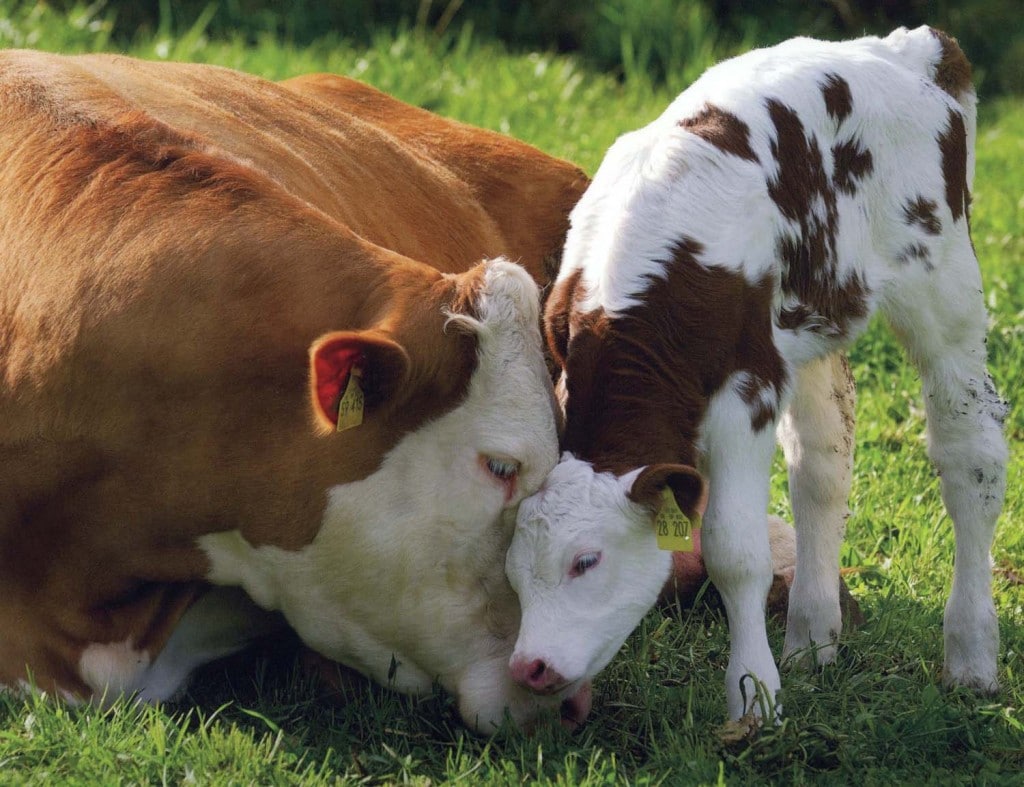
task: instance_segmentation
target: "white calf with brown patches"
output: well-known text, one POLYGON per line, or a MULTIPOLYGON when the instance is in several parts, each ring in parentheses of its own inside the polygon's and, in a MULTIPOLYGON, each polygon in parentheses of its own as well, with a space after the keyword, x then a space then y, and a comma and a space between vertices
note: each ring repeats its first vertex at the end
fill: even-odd
POLYGON ((1007 452, 1001 429, 1005 408, 986 371, 986 313, 968 226, 969 189, 974 167, 975 100, 967 62, 953 39, 922 27, 839 44, 800 39, 738 57, 710 70, 649 126, 617 140, 572 216, 562 269, 546 313, 549 344, 562 367, 566 452, 540 492, 522 503, 506 569, 523 606, 523 621, 510 669, 520 683, 540 693, 578 684, 600 671, 657 596, 672 563, 656 546, 653 519, 667 486, 685 512, 696 517, 703 505, 698 466, 710 490, 701 530, 705 562, 728 611, 732 649, 725 680, 729 716, 736 718, 753 708, 756 681, 773 697, 781 684, 765 632, 764 605, 772 571, 765 523, 770 465, 777 431, 788 461, 798 544, 784 655, 815 653, 818 662, 832 661, 840 623, 838 555, 845 524, 852 458, 853 386, 840 351, 851 343, 877 308, 885 315, 921 374, 928 418, 928 444, 957 537, 954 580, 945 616, 945 682, 987 691, 996 690, 997 624, 990 586, 989 552, 1004 493, 1007 452))

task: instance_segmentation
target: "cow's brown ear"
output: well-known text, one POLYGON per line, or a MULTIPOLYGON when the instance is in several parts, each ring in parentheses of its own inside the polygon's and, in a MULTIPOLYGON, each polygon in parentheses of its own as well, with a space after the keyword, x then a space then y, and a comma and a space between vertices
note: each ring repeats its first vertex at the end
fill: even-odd
POLYGON ((570 315, 583 270, 578 270, 556 283, 546 303, 544 320, 545 326, 545 334, 550 354, 561 368, 565 367, 568 351, 570 315))
POLYGON ((344 429, 360 425, 364 412, 370 412, 394 397, 408 377, 411 360, 404 348, 385 333, 377 330, 360 331, 339 331, 326 334, 314 341, 310 348, 310 393, 317 423, 326 430, 344 429), (339 427, 339 407, 342 420, 339 427))
POLYGON ((643 468, 634 481, 628 496, 633 501, 649 507, 655 513, 661 508, 665 488, 670 488, 680 509, 691 520, 697 515, 703 514, 707 501, 707 488, 703 478, 695 468, 680 464, 654 464, 643 468))

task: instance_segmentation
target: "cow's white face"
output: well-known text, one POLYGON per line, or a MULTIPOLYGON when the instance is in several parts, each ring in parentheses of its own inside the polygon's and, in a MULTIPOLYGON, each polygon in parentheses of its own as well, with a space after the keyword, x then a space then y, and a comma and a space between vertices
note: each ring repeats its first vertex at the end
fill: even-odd
POLYGON ((322 655, 355 668, 379 682, 405 692, 428 693, 436 681, 457 696, 461 714, 469 726, 487 733, 501 724, 507 712, 518 725, 528 724, 537 714, 566 700, 568 713, 578 722, 589 708, 588 686, 575 697, 539 697, 515 684, 507 670, 519 617, 518 602, 504 574, 504 557, 512 534, 514 505, 537 490, 558 459, 553 391, 542 356, 537 288, 523 269, 506 262, 489 262, 476 319, 453 315, 449 330, 471 329, 478 337, 478 361, 464 401, 401 439, 369 478, 331 488, 322 528, 311 545, 297 551, 246 545, 237 532, 208 535, 201 540, 213 567, 212 582, 242 585, 262 607, 281 610, 304 641, 322 655))
POLYGON ((507 575, 521 602, 522 618, 518 637, 509 670, 520 684, 542 695, 582 685, 606 666, 655 601, 671 570, 671 553, 657 548, 652 509, 628 497, 640 470, 617 477, 610 473, 595 473, 591 465, 565 453, 539 493, 521 502, 506 565, 507 575))

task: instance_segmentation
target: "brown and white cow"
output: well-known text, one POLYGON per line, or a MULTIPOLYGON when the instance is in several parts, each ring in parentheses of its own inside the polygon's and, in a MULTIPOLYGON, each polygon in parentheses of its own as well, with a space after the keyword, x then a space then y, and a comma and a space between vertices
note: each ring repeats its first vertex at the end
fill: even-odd
MULTIPOLYGON (((537 488, 558 459, 552 391, 542 356, 537 285, 561 250, 569 212, 587 182, 578 169, 505 137, 438 118, 347 79, 321 75, 275 84, 226 69, 104 56, 66 57, 27 51, 0 52, 0 684, 33 684, 75 699, 134 691, 147 700, 171 697, 198 663, 231 651, 276 623, 263 610, 279 610, 312 649, 405 692, 429 691, 435 680, 457 695, 462 716, 474 729, 493 730, 505 715, 522 724, 550 706, 514 684, 507 673, 519 610, 502 568, 512 523, 504 513, 537 488), (362 393, 362 424, 335 429, 344 390, 356 419, 362 393)), ((568 712, 578 720, 587 710, 586 690, 568 712)))
POLYGON ((539 692, 570 691, 604 667, 655 599, 672 563, 657 547, 654 518, 676 504, 694 519, 709 491, 701 536, 708 572, 724 599, 732 649, 726 673, 727 712, 735 719, 753 708, 759 682, 771 707, 780 684, 765 630, 764 605, 771 574, 765 516, 777 424, 788 462, 798 543, 784 655, 816 649, 819 662, 832 661, 840 622, 838 561, 850 484, 852 392, 837 352, 849 345, 876 309, 883 312, 921 374, 928 419, 929 450, 957 536, 954 581, 945 614, 945 681, 988 692, 997 688, 998 627, 992 596, 989 552, 1004 494, 1007 453, 1001 427, 1006 408, 986 372, 986 318, 979 272, 969 233, 968 210, 974 165, 975 103, 968 62, 952 38, 925 27, 842 43, 797 39, 724 62, 710 70, 650 125, 615 142, 573 214, 561 272, 546 309, 549 344, 562 366, 567 421, 562 459, 538 494, 522 502, 506 568, 524 609, 511 670, 521 683, 539 692))

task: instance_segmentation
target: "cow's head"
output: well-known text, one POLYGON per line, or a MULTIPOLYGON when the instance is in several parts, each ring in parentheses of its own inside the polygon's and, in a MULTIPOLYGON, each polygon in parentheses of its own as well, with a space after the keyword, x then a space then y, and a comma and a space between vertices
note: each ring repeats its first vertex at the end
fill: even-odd
POLYGON ((517 684, 507 671, 521 611, 504 572, 504 558, 512 533, 516 503, 536 491, 557 461, 556 406, 541 347, 538 291, 532 279, 518 266, 497 259, 463 274, 442 277, 432 290, 406 305, 402 318, 384 319, 385 328, 327 334, 311 347, 311 396, 320 426, 344 431, 323 438, 356 449, 385 423, 406 424, 412 410, 434 400, 429 418, 420 417, 380 459, 379 467, 364 478, 331 487, 322 528, 306 551, 302 567, 281 572, 292 586, 274 589, 286 598, 279 604, 304 641, 320 654, 354 668, 384 684, 411 693, 429 692, 436 681, 457 696, 461 716, 474 729, 493 732, 507 716, 523 727, 540 714, 561 708, 570 722, 581 721, 589 709, 589 686, 579 685, 573 693, 541 697, 517 684), (341 403, 355 371, 364 397, 362 423, 353 427, 341 403))
POLYGON ((568 691, 592 679, 611 659, 656 600, 671 570, 671 552, 658 549, 654 519, 669 488, 683 513, 693 517, 704 503, 704 484, 695 469, 681 465, 653 465, 618 476, 608 472, 595 472, 591 465, 566 453, 538 493, 522 502, 506 564, 507 575, 521 602, 522 617, 518 639, 509 665, 517 683, 539 694, 568 691))

